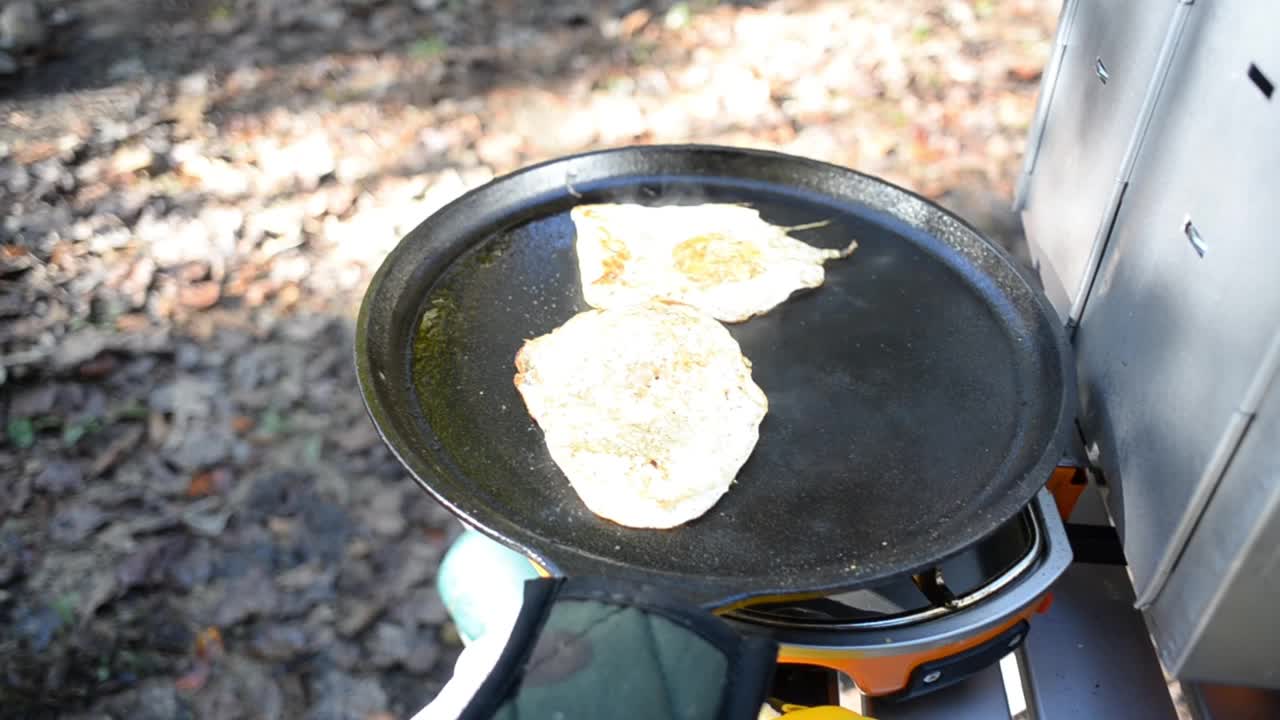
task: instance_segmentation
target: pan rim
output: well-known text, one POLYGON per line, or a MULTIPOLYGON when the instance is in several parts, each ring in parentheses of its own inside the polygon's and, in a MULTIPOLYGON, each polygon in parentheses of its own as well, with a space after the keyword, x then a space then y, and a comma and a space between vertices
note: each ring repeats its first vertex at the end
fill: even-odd
MULTIPOLYGON (((728 153, 856 176, 920 204, 956 223, 985 246, 1027 290, 1037 307, 1036 315, 1047 322, 1062 383, 1060 390, 1061 403, 1052 433, 1045 433, 1044 450, 1029 472, 1013 485, 1032 498, 1057 464, 1068 444, 1076 406, 1075 372, 1065 328, 1043 293, 1028 276, 1028 271, 970 223, 919 194, 878 177, 822 161, 772 151, 719 145, 682 144, 674 145, 637 145, 585 152, 544 161, 494 179, 462 195, 431 214, 397 243, 371 278, 357 314, 354 352, 358 383, 368 413, 381 439, 417 483, 464 523, 520 551, 556 575, 567 569, 551 559, 545 549, 560 550, 648 578, 688 578, 690 573, 647 567, 639 569, 627 562, 537 536, 509 518, 493 513, 484 518, 484 505, 471 498, 454 498, 422 477, 431 470, 432 461, 420 456, 384 400, 384 390, 373 376, 370 355, 370 319, 381 299, 388 274, 414 243, 429 242, 429 236, 421 231, 434 219, 459 210, 497 187, 549 169, 573 167, 576 163, 601 157, 659 153, 728 153)), ((852 583, 833 578, 821 586, 806 586, 804 592, 829 592, 866 586, 882 579, 919 569, 949 557, 996 530, 1007 517, 1000 516, 981 536, 967 538, 963 543, 940 542, 946 548, 929 561, 915 568, 862 576, 852 583)), ((701 574, 697 577, 724 587, 716 607, 725 607, 755 597, 801 594, 784 587, 742 588, 743 580, 755 578, 746 572, 737 574, 701 574)), ((923 230, 909 218, 898 217, 900 221, 923 230)))

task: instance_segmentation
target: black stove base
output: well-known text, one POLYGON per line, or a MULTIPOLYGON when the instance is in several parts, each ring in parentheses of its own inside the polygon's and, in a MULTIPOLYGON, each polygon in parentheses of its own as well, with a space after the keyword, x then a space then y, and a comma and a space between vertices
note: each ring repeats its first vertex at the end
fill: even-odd
POLYGON ((999 662, 1004 656, 1020 647, 1025 639, 1029 628, 1028 622, 1023 620, 982 644, 939 660, 923 663, 913 670, 908 685, 899 693, 878 698, 878 702, 889 703, 901 702, 914 699, 952 685, 969 678, 999 662))

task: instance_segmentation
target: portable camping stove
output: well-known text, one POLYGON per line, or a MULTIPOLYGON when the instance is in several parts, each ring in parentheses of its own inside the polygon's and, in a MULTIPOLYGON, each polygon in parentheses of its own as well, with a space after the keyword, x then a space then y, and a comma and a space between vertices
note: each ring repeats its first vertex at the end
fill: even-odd
POLYGON ((780 662, 788 666, 815 666, 847 675, 862 694, 889 700, 906 700, 958 682, 994 664, 1022 644, 1035 614, 1046 611, 1052 599, 1048 589, 1070 565, 1072 557, 1062 519, 1068 513, 1086 482, 1081 468, 1063 465, 1029 507, 984 540, 930 569, 857 591, 815 599, 751 605, 731 611, 724 616, 746 632, 765 633, 780 643, 780 662))
MULTIPOLYGON (((1047 486, 1024 511, 972 547, 921 572, 856 591, 812 599, 753 604, 728 611, 723 616, 744 632, 769 635, 780 644, 779 690, 791 701, 836 702, 835 697, 811 697, 815 692, 835 695, 835 687, 815 687, 812 677, 800 680, 801 688, 781 688, 798 676, 793 670, 814 667, 834 680, 832 671, 848 676, 862 695, 890 702, 908 700, 958 683, 990 667, 1023 644, 1034 616, 1047 611, 1052 601, 1051 587, 1073 561, 1063 519, 1069 516, 1087 483, 1084 466, 1065 462, 1055 470, 1047 486)), ((534 562, 539 574, 548 574, 534 562)))

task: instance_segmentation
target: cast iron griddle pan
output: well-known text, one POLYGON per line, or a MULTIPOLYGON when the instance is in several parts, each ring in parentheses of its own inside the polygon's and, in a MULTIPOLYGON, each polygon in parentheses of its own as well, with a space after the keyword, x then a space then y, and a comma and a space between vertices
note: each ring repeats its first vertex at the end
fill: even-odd
POLYGON ((662 585, 711 610, 762 599, 850 590, 931 565, 979 540, 1019 512, 1045 483, 1064 449, 1074 402, 1074 377, 1064 333, 1049 304, 1004 254, 962 221, 926 200, 880 180, 832 165, 773 153, 704 146, 651 146, 599 152, 552 161, 493 181, 438 211, 405 237, 376 272, 359 313, 356 352, 358 378, 371 415, 386 442, 423 487, 469 524, 522 551, 557 575, 601 574, 662 585), (761 210, 765 220, 788 227, 829 219, 823 228, 796 233, 809 244, 838 249, 855 237, 861 246, 850 258, 827 263, 827 282, 744 324, 730 325, 770 403, 757 447, 726 495, 704 517, 672 530, 629 529, 598 518, 585 508, 551 458, 513 383, 515 354, 524 340, 549 332, 587 307, 581 294, 569 209, 577 203, 632 201, 652 205, 743 201, 761 210))

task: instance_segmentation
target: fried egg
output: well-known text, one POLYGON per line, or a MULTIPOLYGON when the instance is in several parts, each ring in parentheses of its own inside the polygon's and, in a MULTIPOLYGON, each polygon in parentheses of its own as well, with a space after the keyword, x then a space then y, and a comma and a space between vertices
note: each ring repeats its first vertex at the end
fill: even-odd
POLYGON ((627 527, 671 528, 703 515, 725 494, 757 443, 759 426, 767 412, 767 398, 751 377, 750 364, 725 326, 690 306, 662 301, 650 301, 621 308, 583 311, 549 334, 527 341, 515 357, 517 387, 531 415, 542 430, 551 456, 589 511, 627 527))
POLYGON ((656 298, 689 304, 725 322, 741 322, 783 303, 798 289, 819 287, 825 280, 824 262, 850 255, 858 244, 854 242, 840 250, 816 248, 787 235, 791 229, 764 222, 757 210, 742 205, 722 204, 653 207, 631 204, 598 204, 576 206, 570 213, 576 228, 576 247, 584 298, 591 307, 606 309, 624 307, 656 298))

